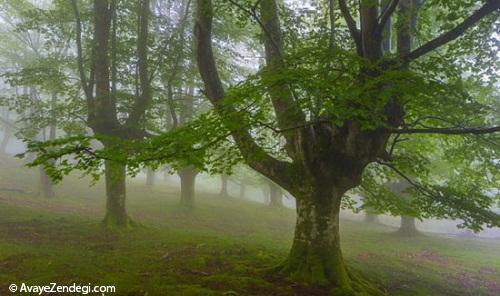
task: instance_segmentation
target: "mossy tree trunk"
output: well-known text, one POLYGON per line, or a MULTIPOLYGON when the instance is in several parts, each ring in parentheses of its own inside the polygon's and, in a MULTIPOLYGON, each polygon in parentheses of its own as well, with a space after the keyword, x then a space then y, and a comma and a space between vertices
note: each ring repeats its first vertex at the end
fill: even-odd
POLYGON ((106 204, 106 214, 103 223, 107 228, 116 228, 114 227, 122 228, 130 226, 131 222, 127 214, 125 201, 126 199, 126 168, 123 164, 107 160, 105 163, 105 172, 106 194, 107 199, 106 204))
POLYGON ((190 209, 194 207, 195 195, 195 185, 196 177, 198 173, 194 168, 190 167, 185 167, 177 171, 181 182, 181 190, 180 205, 185 208, 190 209))
POLYGON ((287 259, 279 268, 280 272, 290 275, 297 281, 310 283, 328 286, 333 285, 336 292, 347 291, 354 291, 353 287, 354 281, 349 274, 341 252, 339 229, 339 215, 341 198, 344 192, 336 190, 332 188, 324 188, 324 190, 314 192, 313 194, 304 196, 297 198, 297 214, 294 238, 292 247, 287 259))

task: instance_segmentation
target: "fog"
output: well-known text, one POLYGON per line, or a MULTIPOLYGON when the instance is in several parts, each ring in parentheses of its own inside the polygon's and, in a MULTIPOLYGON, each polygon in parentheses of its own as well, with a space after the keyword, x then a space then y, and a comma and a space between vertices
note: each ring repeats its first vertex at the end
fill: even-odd
POLYGON ((0 295, 201 295, 311 296, 454 295, 500 296, 500 68, 499 1, 448 1, 388 0, 363 1, 271 0, 12 0, 0 2, 0 295))

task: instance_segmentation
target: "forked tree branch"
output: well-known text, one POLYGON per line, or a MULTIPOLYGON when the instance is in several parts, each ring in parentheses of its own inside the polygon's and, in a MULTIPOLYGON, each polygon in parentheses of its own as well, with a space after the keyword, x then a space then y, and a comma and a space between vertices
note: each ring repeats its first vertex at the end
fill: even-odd
MULTIPOLYGON (((231 105, 223 103, 225 92, 218 71, 212 47, 212 24, 213 12, 211 0, 197 0, 195 26, 194 24, 195 55, 199 71, 205 87, 205 94, 214 106, 216 111, 222 116, 240 116, 237 110, 231 105)), ((291 164, 277 159, 271 156, 258 145, 252 137, 248 129, 235 127, 229 127, 232 136, 236 144, 247 164, 257 171, 267 176, 271 177, 282 186, 289 183, 291 177, 289 174, 291 164)))

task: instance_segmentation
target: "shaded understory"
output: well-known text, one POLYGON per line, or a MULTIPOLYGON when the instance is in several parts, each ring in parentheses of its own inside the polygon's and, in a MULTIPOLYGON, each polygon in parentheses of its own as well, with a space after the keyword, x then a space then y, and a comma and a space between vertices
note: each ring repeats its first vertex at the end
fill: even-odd
MULTIPOLYGON (((240 200, 219 198, 216 194, 198 192, 195 209, 190 213, 178 208, 177 186, 158 186, 152 191, 138 181, 130 186, 129 202, 130 216, 139 226, 125 233, 112 233, 102 230, 100 223, 103 216, 104 202, 100 186, 87 190, 74 190, 79 186, 69 181, 56 190, 57 198, 47 200, 30 193, 30 189, 15 183, 17 178, 12 173, 7 176, 1 175, 0 186, 22 188, 24 192, 0 192, 0 295, 9 295, 7 288, 10 283, 46 284, 54 281, 60 284, 81 283, 116 285, 119 295, 184 295, 314 295, 297 284, 265 273, 268 268, 279 264, 286 256, 291 245, 294 221, 294 211, 272 208, 259 204, 240 200)), ((391 295, 500 295, 500 241, 488 240, 463 240, 426 235, 421 235, 415 238, 404 238, 394 234, 395 229, 383 226, 343 220, 341 224, 343 250, 347 263, 352 270, 391 295)), ((31 175, 23 173, 22 181, 29 179, 31 175)), ((323 295, 318 288, 317 295, 323 295)))

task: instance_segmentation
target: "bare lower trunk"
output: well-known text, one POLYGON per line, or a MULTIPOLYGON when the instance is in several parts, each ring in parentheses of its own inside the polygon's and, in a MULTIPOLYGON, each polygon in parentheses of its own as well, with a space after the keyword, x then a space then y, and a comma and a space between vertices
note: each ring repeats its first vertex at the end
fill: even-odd
POLYGON ((417 227, 416 229, 415 218, 413 217, 405 216, 401 216, 401 222, 400 227, 398 231, 401 234, 407 236, 412 236, 417 234, 418 232, 417 227))
POLYGON ((130 221, 126 212, 125 199, 126 201, 126 169, 125 165, 111 161, 105 161, 105 168, 106 196, 107 197, 106 210, 106 215, 103 222, 106 227, 110 228, 114 228, 116 227, 121 228, 130 226, 130 221))
POLYGON ((155 182, 155 171, 151 168, 147 168, 146 177, 146 186, 149 187, 153 187, 155 182))
POLYGON ((271 181, 269 181, 270 193, 270 200, 269 205, 272 207, 282 207, 283 205, 283 193, 280 187, 273 182, 271 181))
POLYGON ((323 285, 332 285, 341 289, 352 290, 351 282, 342 254, 340 246, 339 225, 340 196, 336 195, 333 199, 331 196, 317 197, 309 197, 297 199, 297 219, 293 244, 287 260, 281 268, 281 272, 289 274, 297 280, 305 282, 323 285))
POLYGON ((190 167, 186 167, 178 170, 178 175, 181 181, 181 195, 180 202, 181 206, 187 208, 191 208, 194 206, 195 190, 195 182, 196 176, 198 172, 194 169, 190 167))
POLYGON ((40 189, 44 198, 51 198, 55 196, 55 194, 53 190, 53 185, 52 181, 48 175, 46 173, 43 167, 39 166, 40 182, 40 189))
POLYGON ((221 187, 220 196, 225 197, 225 198, 229 197, 228 188, 228 176, 224 175, 221 175, 221 187))

